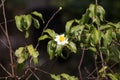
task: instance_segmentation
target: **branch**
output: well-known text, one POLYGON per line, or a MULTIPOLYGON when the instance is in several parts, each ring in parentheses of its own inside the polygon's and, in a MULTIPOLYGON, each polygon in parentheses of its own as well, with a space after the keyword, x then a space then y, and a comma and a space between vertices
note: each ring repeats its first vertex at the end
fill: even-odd
MULTIPOLYGON (((8 23, 16 21, 13 19, 8 20, 6 22, 8 23)), ((0 24, 5 24, 5 22, 1 22, 0 24)))
MULTIPOLYGON (((0 8, 4 5, 1 3, 0 6, 0 8)), ((5 0, 2 1, 5 2, 5 0)))
POLYGON ((99 73, 97 63, 96 59, 97 55, 95 55, 94 58, 95 63, 95 67, 97 78, 98 80, 99 76, 99 73))
POLYGON ((51 73, 50 73, 38 68, 35 68, 35 70, 42 72, 46 74, 51 75, 51 73))
POLYGON ((5 35, 6 37, 6 33, 2 25, 1 24, 0 22, 0 27, 3 32, 5 35))
POLYGON ((7 47, 9 49, 8 45, 5 44, 3 40, 0 39, 0 42, 4 44, 3 45, 7 47))
POLYGON ((11 76, 11 73, 1 64, 0 63, 1 68, 10 76, 11 76))
POLYGON ((10 55, 11 66, 12 76, 13 78, 15 76, 14 65, 13 59, 12 50, 11 43, 9 38, 8 31, 7 26, 8 28, 7 23, 6 14, 4 4, 4 0, 1 0, 2 4, 3 15, 5 24, 5 28, 6 38, 8 43, 10 55))
POLYGON ((95 68, 92 72, 88 72, 90 71, 85 67, 85 69, 88 74, 87 78, 90 79, 90 78, 95 79, 95 76, 92 74, 94 74, 96 70, 95 68))
POLYGON ((85 47, 84 49, 83 47, 82 54, 80 61, 78 68, 80 80, 82 80, 82 74, 80 69, 83 61, 85 51, 85 47))
POLYGON ((28 80, 29 80, 29 79, 32 75, 32 73, 25 79, 28 80))
POLYGON ((29 68, 29 71, 31 71, 31 73, 35 76, 37 80, 40 80, 38 76, 30 69, 32 68, 29 68))
POLYGON ((9 80, 7 79, 12 77, 11 76, 7 76, 5 77, 0 77, 0 80, 9 80))
POLYGON ((24 73, 24 74, 21 75, 23 76, 18 77, 18 80, 20 80, 25 77, 29 70, 29 68, 27 68, 24 73))
POLYGON ((116 44, 116 45, 120 46, 120 43, 117 42, 113 40, 112 43, 116 44))

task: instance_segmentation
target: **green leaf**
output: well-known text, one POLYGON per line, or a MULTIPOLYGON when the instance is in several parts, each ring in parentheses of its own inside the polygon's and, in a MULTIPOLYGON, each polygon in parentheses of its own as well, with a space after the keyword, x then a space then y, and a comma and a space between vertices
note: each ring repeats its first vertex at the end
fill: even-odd
MULTIPOLYGON (((86 33, 86 37, 84 41, 87 43, 89 43, 91 35, 90 33, 86 33)), ((84 39, 84 38, 83 37, 83 39, 84 39)))
POLYGON ((114 27, 119 29, 120 27, 120 22, 116 23, 109 22, 108 24, 114 27))
POLYGON ((52 74, 50 75, 52 79, 53 78, 55 80, 61 80, 60 75, 56 75, 52 74))
POLYGON ((74 76, 71 76, 67 74, 63 73, 62 72, 61 77, 62 77, 67 80, 77 80, 79 79, 74 76))
POLYGON ((19 47, 15 52, 16 57, 21 57, 22 52, 23 54, 24 48, 25 47, 19 47))
POLYGON ((33 45, 29 45, 27 46, 28 52, 29 52, 31 56, 35 53, 35 49, 34 49, 33 45))
POLYGON ((78 26, 73 26, 71 29, 71 33, 75 32, 80 31, 82 32, 85 27, 84 25, 76 25, 78 26))
POLYGON ((68 75, 68 74, 63 73, 58 75, 51 74, 51 77, 55 80, 78 80, 78 78, 77 77, 68 75))
POLYGON ((98 25, 96 26, 100 26, 100 20, 98 16, 97 16, 93 19, 93 23, 94 22, 98 25))
POLYGON ((110 73, 108 73, 107 76, 110 76, 108 77, 112 80, 120 80, 116 78, 116 76, 110 73))
POLYGON ((43 22, 44 24, 44 20, 42 14, 36 11, 35 11, 33 12, 32 13, 32 14, 39 17, 43 22))
POLYGON ((111 27, 111 26, 107 24, 105 25, 101 25, 99 29, 100 30, 104 30, 112 28, 111 27))
POLYGON ((38 41, 45 40, 46 39, 50 39, 51 37, 50 36, 45 34, 45 35, 39 37, 38 41))
POLYGON ((112 38, 116 40, 117 39, 117 35, 115 31, 114 33, 112 30, 112 38))
POLYGON ((95 14, 95 5, 94 4, 90 4, 89 8, 88 8, 90 12, 89 17, 93 19, 94 19, 96 15, 95 14))
POLYGON ((84 24, 88 23, 89 19, 90 21, 89 13, 90 13, 88 9, 87 9, 85 14, 83 15, 82 16, 81 21, 80 19, 80 24, 84 24))
POLYGON ((98 5, 97 8, 97 13, 99 13, 100 20, 103 21, 104 20, 105 12, 104 8, 103 7, 98 5))
POLYGON ((57 45, 56 48, 55 52, 55 56, 61 56, 59 55, 63 52, 62 51, 63 46, 61 45, 57 45))
POLYGON ((29 45, 28 44, 27 49, 31 56, 35 58, 38 57, 39 53, 39 52, 34 49, 33 45, 29 45))
POLYGON ((17 62, 20 64, 24 62, 24 61, 28 59, 28 54, 25 49, 25 47, 20 47, 15 51, 15 55, 17 58, 17 62))
POLYGON ((23 27, 26 29, 24 30, 28 30, 30 28, 32 21, 32 16, 30 15, 25 15, 24 17, 23 15, 24 21, 23 27))
POLYGON ((101 47, 100 50, 102 53, 102 54, 106 56, 105 61, 109 61, 110 57, 110 54, 109 49, 105 48, 106 47, 101 47))
POLYGON ((18 30, 22 32, 23 32, 22 22, 23 16, 15 16, 15 22, 18 30))
POLYGON ((22 57, 19 57, 17 60, 18 63, 20 64, 24 62, 26 60, 22 57))
POLYGON ((38 57, 34 57, 36 58, 32 58, 34 64, 37 65, 38 63, 38 57))
POLYGON ((102 73, 109 67, 105 66, 103 67, 99 70, 99 73, 102 73))
POLYGON ((23 51, 25 52, 22 54, 22 56, 26 61, 28 59, 29 55, 27 51, 23 51))
POLYGON ((88 49, 94 52, 97 52, 97 49, 94 47, 89 47, 88 49))
POLYGON ((109 31, 108 29, 103 37, 104 41, 104 46, 106 47, 111 43, 112 39, 112 29, 109 29, 109 31))
POLYGON ((92 40, 94 44, 100 43, 98 42, 101 40, 101 36, 100 31, 98 31, 95 27, 92 34, 92 40))
POLYGON ((36 52, 32 55, 32 57, 37 58, 39 56, 39 52, 38 51, 34 51, 36 52))
POLYGON ((47 29, 43 32, 46 33, 47 33, 50 37, 54 39, 57 34, 56 34, 54 30, 50 29, 47 29))
POLYGON ((77 51, 76 44, 74 42, 70 41, 67 46, 67 48, 71 50, 71 52, 72 52, 76 53, 77 51))
POLYGON ((65 26, 65 30, 66 34, 69 34, 71 27, 74 21, 75 20, 71 20, 67 22, 65 26))
POLYGON ((78 41, 82 40, 81 39, 81 35, 83 31, 85 26, 83 25, 76 25, 78 26, 73 26, 71 29, 71 34, 75 37, 71 37, 74 39, 78 41))
POLYGON ((103 21, 104 20, 105 10, 103 9, 104 8, 98 5, 90 4, 89 8, 87 9, 90 11, 89 16, 92 20, 92 22, 94 22, 99 26, 100 25, 100 21, 103 21))
POLYGON ((38 20, 34 18, 32 18, 34 23, 34 27, 37 29, 41 28, 40 27, 40 25, 38 20))
POLYGON ((55 55, 55 51, 54 53, 55 47, 52 45, 55 45, 53 41, 54 40, 50 40, 48 43, 47 47, 47 51, 50 57, 50 59, 53 59, 55 55))

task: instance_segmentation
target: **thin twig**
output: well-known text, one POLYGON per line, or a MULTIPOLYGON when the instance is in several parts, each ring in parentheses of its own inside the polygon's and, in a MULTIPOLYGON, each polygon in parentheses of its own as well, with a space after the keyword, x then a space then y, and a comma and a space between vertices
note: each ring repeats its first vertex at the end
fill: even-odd
POLYGON ((4 34, 6 35, 6 33, 2 25, 0 23, 0 27, 4 34))
POLYGON ((95 68, 97 76, 98 78, 99 74, 97 63, 96 59, 97 55, 93 56, 96 58, 94 58, 95 64, 95 68))
MULTIPOLYGON (((9 49, 9 46, 6 44, 5 43, 1 38, 0 41, 3 45, 9 49)), ((14 53, 13 49, 12 52, 14 53)))
POLYGON ((29 80, 29 79, 33 74, 32 73, 25 79, 28 80, 29 80))
POLYGON ((4 16, 5 26, 6 38, 8 43, 10 55, 11 68, 12 73, 12 77, 16 76, 15 75, 14 66, 13 58, 12 51, 11 43, 9 38, 8 31, 7 26, 8 28, 7 23, 6 14, 4 4, 4 0, 1 0, 2 4, 3 16, 4 16))
POLYGON ((117 45, 120 46, 120 43, 117 42, 113 40, 112 42, 117 45))
POLYGON ((11 77, 12 76, 7 76, 5 77, 0 77, 0 80, 9 80, 7 79, 11 77))
POLYGON ((34 76, 35 76, 37 80, 40 80, 38 76, 30 69, 32 68, 29 68, 29 69, 34 76))
POLYGON ((82 74, 80 69, 82 64, 85 52, 85 48, 83 48, 82 53, 82 55, 80 61, 78 68, 80 80, 82 80, 82 74))
MULTIPOLYGON (((4 5, 1 3, 0 6, 0 8, 4 5)), ((5 0, 2 1, 5 2, 5 0)))
POLYGON ((46 74, 51 75, 51 73, 50 73, 38 68, 35 68, 35 70, 42 72, 46 74))
POLYGON ((114 64, 109 67, 112 68, 118 64, 119 63, 114 63, 114 64))
MULTIPOLYGON (((6 37, 6 33, 2 25, 0 23, 0 27, 6 37)), ((0 42, 1 42, 9 49, 8 45, 5 44, 4 41, 3 42, 0 38, 0 42)))
POLYGON ((17 78, 20 80, 25 77, 29 70, 29 68, 27 68, 24 73, 25 74, 21 74, 23 75, 17 78))
MULTIPOLYGON (((104 61, 102 52, 100 50, 100 56, 102 63, 102 67, 106 66, 105 65, 105 62, 104 61)), ((104 74, 106 74, 106 71, 104 69, 104 74)))
MULTIPOLYGON (((44 28, 43 29, 42 34, 41 32, 41 37, 43 35, 44 31, 48 26, 51 21, 55 16, 62 8, 60 7, 51 17, 48 21, 44 28)), ((36 50, 39 45, 39 40, 35 48, 36 48, 36 50)))
POLYGON ((0 39, 0 42, 4 44, 3 45, 7 47, 9 49, 8 45, 5 44, 3 40, 0 39))
POLYGON ((11 76, 11 73, 1 64, 0 63, 1 68, 10 76, 11 76))
MULTIPOLYGON (((10 20, 5 21, 8 23, 15 21, 14 19, 10 19, 10 20)), ((5 22, 1 22, 0 24, 5 24, 5 22)))
MULTIPOLYGON (((2 25, 0 23, 0 27, 6 37, 6 33, 2 25)), ((4 43, 5 42, 0 39, 0 43, 1 41, 9 50, 9 46, 4 43)))
POLYGON ((96 69, 95 69, 90 73, 86 67, 85 68, 85 69, 88 74, 87 78, 89 78, 91 76, 93 78, 94 78, 96 77, 92 75, 95 73, 96 69))
POLYGON ((114 73, 112 69, 108 67, 108 70, 112 73, 114 73))

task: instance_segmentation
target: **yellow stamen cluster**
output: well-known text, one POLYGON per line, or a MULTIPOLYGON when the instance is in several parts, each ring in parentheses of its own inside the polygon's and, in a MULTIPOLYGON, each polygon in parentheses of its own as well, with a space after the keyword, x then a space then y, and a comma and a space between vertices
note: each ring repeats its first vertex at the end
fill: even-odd
POLYGON ((59 40, 61 41, 59 42, 65 41, 65 37, 64 36, 60 36, 59 40))

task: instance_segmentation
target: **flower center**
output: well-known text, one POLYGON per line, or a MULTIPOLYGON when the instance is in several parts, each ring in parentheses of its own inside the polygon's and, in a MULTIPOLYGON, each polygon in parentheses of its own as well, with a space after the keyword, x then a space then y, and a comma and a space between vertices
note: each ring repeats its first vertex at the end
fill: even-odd
POLYGON ((64 36, 60 36, 59 40, 61 41, 59 42, 63 42, 65 39, 65 37, 64 36))

